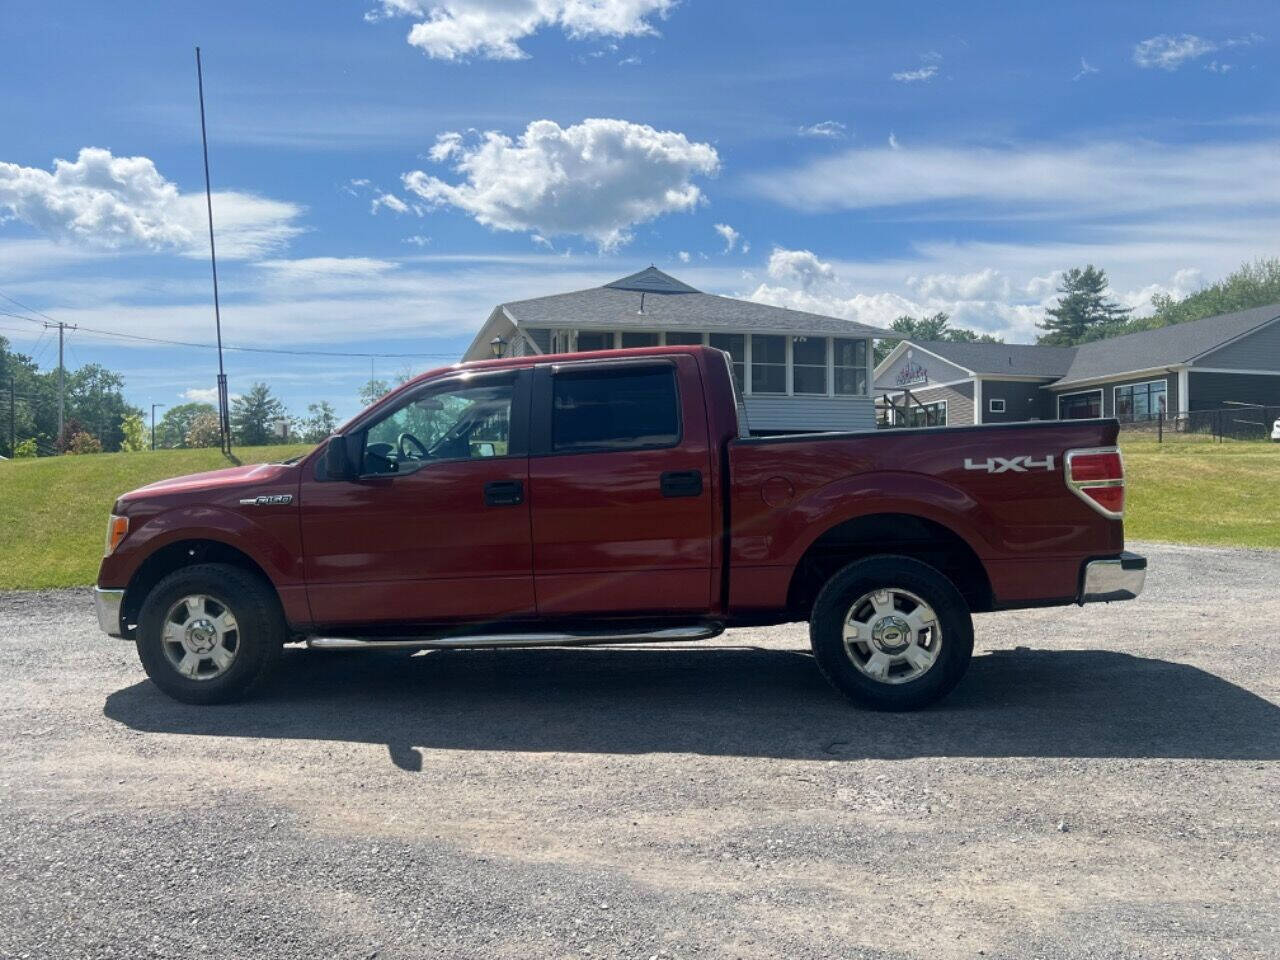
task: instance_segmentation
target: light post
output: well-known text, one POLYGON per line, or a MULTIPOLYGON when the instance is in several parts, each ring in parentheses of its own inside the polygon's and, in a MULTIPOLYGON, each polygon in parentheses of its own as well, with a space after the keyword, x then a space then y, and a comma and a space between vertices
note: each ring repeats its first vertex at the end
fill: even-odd
POLYGON ((162 403, 151 403, 151 449, 153 452, 156 448, 155 423, 155 409, 166 405, 162 403))

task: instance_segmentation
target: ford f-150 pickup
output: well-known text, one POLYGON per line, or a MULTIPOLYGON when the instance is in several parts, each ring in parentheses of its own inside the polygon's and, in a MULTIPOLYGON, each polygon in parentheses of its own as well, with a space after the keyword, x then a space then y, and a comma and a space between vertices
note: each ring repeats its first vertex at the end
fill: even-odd
POLYGON ((214 703, 244 697, 263 681, 289 641, 324 647, 493 647, 688 640, 712 637, 726 628, 807 620, 815 662, 831 683, 857 703, 884 709, 911 709, 941 698, 961 679, 972 654, 974 612, 1131 599, 1143 589, 1146 560, 1123 550, 1124 471, 1114 419, 749 437, 727 354, 692 346, 515 358, 458 365, 424 374, 382 398, 305 457, 283 463, 237 467, 160 482, 121 496, 112 509, 95 597, 101 629, 135 642, 144 669, 159 688, 183 702, 214 703))

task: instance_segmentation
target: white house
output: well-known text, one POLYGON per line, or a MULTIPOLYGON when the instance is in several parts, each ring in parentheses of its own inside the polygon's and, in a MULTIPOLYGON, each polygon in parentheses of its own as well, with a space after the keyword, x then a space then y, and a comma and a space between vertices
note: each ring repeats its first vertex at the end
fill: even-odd
POLYGON ((872 386, 872 341, 893 333, 851 321, 725 297, 705 294, 652 266, 637 273, 595 288, 501 304, 493 311, 462 358, 469 361, 499 356, 557 353, 666 344, 706 344, 729 352, 752 432, 763 433, 874 429, 872 386))

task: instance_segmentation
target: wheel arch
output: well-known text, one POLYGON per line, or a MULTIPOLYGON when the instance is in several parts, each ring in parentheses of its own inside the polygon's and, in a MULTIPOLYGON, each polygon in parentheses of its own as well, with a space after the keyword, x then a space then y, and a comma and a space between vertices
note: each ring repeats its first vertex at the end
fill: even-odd
POLYGON ((206 563, 221 563, 236 567, 258 577, 279 597, 279 591, 263 567, 246 552, 226 542, 205 538, 190 538, 171 542, 160 547, 146 557, 133 573, 125 590, 121 620, 127 637, 132 638, 139 613, 147 596, 155 585, 172 572, 185 567, 206 563))
POLYGON ((820 590, 833 574, 848 564, 864 557, 881 554, 904 556, 929 564, 953 582, 964 598, 971 612, 984 612, 993 608, 993 591, 985 566, 968 541, 949 527, 935 520, 909 513, 881 512, 847 519, 830 527, 812 541, 796 564, 788 587, 787 609, 799 619, 807 619, 820 590))

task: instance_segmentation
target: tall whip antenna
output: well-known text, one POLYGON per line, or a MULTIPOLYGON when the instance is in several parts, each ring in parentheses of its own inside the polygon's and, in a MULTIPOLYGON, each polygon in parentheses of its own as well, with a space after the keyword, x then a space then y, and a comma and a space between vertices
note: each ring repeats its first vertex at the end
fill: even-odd
POLYGON ((218 356, 218 367, 217 388, 219 404, 219 422, 222 451, 229 455, 231 451, 231 440, 227 383, 223 362, 218 285, 211 194, 211 190, 203 86, 201 51, 197 45, 196 56, 204 166, 214 301, 218 356))

